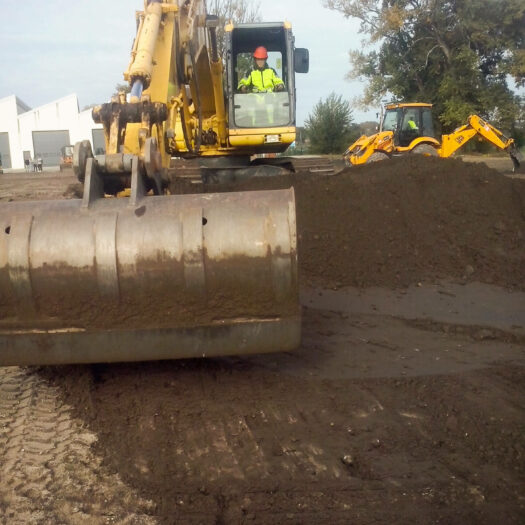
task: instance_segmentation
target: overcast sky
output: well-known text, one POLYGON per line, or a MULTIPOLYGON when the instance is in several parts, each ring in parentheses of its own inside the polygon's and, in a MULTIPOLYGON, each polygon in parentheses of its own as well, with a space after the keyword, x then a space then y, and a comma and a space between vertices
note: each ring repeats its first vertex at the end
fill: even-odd
MULTIPOLYGON (((2 2, 2 30, 0 34, 0 68, 0 98, 14 94, 31 107, 37 107, 73 93, 77 93, 81 109, 90 104, 108 102, 116 84, 123 82, 122 73, 129 62, 129 53, 135 33, 134 11, 143 9, 142 0, 25 0, 22 4, 17 2, 2 2)), ((358 34, 359 23, 323 7, 322 0, 264 0, 260 5, 264 21, 291 21, 296 38, 296 46, 310 48, 310 74, 297 76, 298 124, 302 124, 316 103, 334 91, 350 101, 362 92, 363 86, 360 82, 348 82, 344 77, 350 68, 348 50, 361 48, 362 35, 358 34)), ((354 108, 354 121, 374 120, 376 111, 374 107, 369 113, 354 108)))

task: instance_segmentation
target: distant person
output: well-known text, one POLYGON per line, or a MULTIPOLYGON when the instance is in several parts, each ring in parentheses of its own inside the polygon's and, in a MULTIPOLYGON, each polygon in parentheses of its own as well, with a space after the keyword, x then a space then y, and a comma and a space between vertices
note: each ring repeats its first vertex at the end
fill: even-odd
POLYGON ((37 161, 38 171, 41 172, 43 171, 43 160, 41 156, 39 155, 37 159, 37 161))
POLYGON ((28 172, 30 171, 30 160, 29 158, 25 158, 24 161, 25 167, 25 171, 28 172))
POLYGON ((267 61, 268 57, 267 48, 260 46, 255 49, 253 54, 254 62, 254 66, 250 72, 243 78, 239 81, 238 88, 242 93, 255 92, 264 92, 283 91, 285 86, 283 80, 278 77, 276 71, 268 66, 267 61))
POLYGON ((32 161, 32 170, 33 172, 37 172, 38 170, 38 164, 36 156, 32 161))

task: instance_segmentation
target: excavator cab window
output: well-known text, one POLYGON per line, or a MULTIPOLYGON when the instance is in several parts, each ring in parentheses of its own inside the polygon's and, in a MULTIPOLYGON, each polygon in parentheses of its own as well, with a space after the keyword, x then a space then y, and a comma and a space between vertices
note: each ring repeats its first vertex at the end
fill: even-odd
POLYGON ((432 119, 431 107, 406 107, 398 109, 399 121, 395 137, 395 144, 402 147, 408 147, 414 139, 421 137, 431 137, 436 138, 432 119))
POLYGON ((408 147, 413 140, 421 136, 421 113, 419 107, 406 107, 401 110, 398 128, 395 143, 402 147, 408 147))
POLYGON ((236 27, 231 33, 231 62, 228 67, 230 92, 230 127, 241 128, 269 128, 293 125, 295 118, 294 111, 293 38, 290 31, 281 24, 248 24, 236 27), (267 73, 257 81, 257 85, 251 82, 242 92, 241 87, 241 79, 248 79, 255 66, 253 52, 259 46, 266 47, 268 54, 267 67, 273 70, 273 74, 267 73), (282 80, 282 86, 276 87, 279 82, 269 78, 282 80))
POLYGON ((382 131, 396 131, 397 127, 398 116, 398 112, 395 108, 394 110, 387 110, 385 113, 382 125, 382 131))
POLYGON ((433 121, 431 108, 421 108, 421 112, 422 118, 421 117, 422 124, 421 135, 423 136, 432 137, 437 139, 436 133, 435 133, 433 121))
MULTIPOLYGON (((240 79, 248 76, 252 70, 254 66, 252 55, 251 53, 238 53, 236 57, 236 62, 235 69, 236 77, 239 81, 240 79)), ((282 79, 283 75, 283 59, 281 51, 268 51, 268 58, 266 62, 269 68, 273 69, 278 78, 282 79)))

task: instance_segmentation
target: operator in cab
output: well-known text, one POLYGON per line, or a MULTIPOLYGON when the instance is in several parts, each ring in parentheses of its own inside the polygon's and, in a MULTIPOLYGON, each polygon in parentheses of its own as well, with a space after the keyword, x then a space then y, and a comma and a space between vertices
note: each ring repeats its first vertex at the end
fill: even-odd
POLYGON ((276 71, 268 66, 267 61, 268 57, 267 48, 260 46, 254 50, 253 56, 255 65, 249 73, 245 77, 241 79, 237 89, 243 93, 254 92, 263 92, 284 91, 284 81, 278 77, 276 71))
POLYGON ((416 122, 416 115, 412 113, 408 113, 406 119, 405 130, 415 132, 419 131, 419 128, 416 122))

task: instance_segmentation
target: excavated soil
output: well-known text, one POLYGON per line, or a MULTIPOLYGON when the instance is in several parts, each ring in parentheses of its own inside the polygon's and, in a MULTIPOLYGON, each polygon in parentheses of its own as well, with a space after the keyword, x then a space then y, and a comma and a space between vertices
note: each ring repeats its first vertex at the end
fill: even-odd
MULTIPOLYGON (((413 157, 346 171, 330 176, 299 173, 291 177, 241 182, 243 189, 296 187, 303 335, 301 347, 295 352, 261 356, 114 365, 0 368, 0 523, 145 524, 203 524, 255 523, 266 524, 522 524, 525 519, 525 367, 525 183, 479 164, 413 157)), ((34 198, 75 198, 79 192, 70 173, 0 174, 0 201, 34 198)))
MULTIPOLYGON (((334 287, 355 286, 405 287, 413 283, 430 282, 445 278, 466 282, 479 281, 519 289, 525 288, 525 180, 509 178, 483 165, 468 163, 459 160, 408 156, 386 163, 376 163, 358 168, 349 168, 333 176, 322 177, 309 173, 299 173, 291 177, 273 177, 242 182, 234 187, 243 190, 295 188, 301 277, 304 283, 334 287)), ((207 191, 229 191, 234 186, 210 186, 207 191)), ((178 187, 182 191, 195 191, 193 186, 178 187)))

